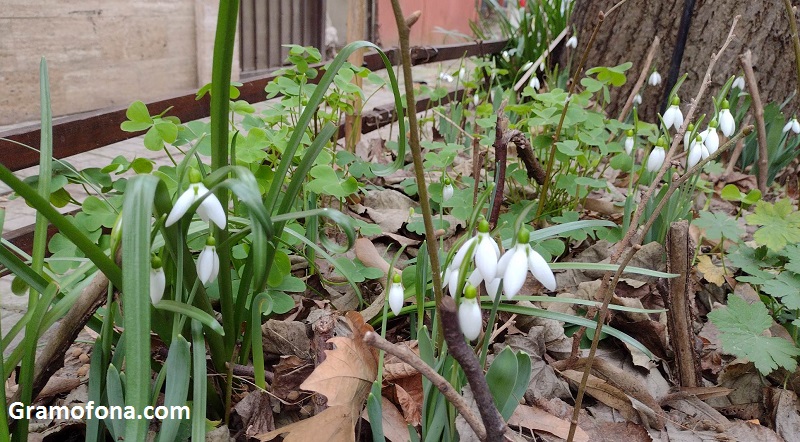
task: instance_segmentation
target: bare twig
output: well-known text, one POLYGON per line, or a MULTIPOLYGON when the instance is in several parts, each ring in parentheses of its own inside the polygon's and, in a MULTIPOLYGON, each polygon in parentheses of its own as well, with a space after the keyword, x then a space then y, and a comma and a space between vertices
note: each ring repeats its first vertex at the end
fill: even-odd
POLYGON ((767 190, 768 166, 768 153, 767 138, 764 120, 764 111, 763 104, 761 100, 756 77, 752 65, 752 59, 751 52, 749 49, 739 55, 739 60, 744 72, 744 77, 750 94, 752 98, 753 113, 756 123, 759 156, 757 164, 758 170, 758 188, 764 196, 767 190))
POLYGON ((536 71, 546 58, 565 37, 570 29, 565 28, 559 35, 555 37, 548 47, 536 61, 527 69, 523 75, 514 86, 513 90, 518 91, 536 71))
POLYGON ((576 400, 570 427, 568 441, 573 441, 578 422, 580 409, 588 380, 592 362, 595 356, 601 332, 608 309, 616 284, 635 251, 635 245, 640 245, 644 235, 655 220, 666 202, 675 189, 710 160, 717 157, 723 150, 728 148, 744 134, 747 127, 716 152, 685 173, 680 179, 672 183, 669 190, 653 213, 649 216, 645 226, 642 230, 643 234, 634 242, 634 236, 638 230, 634 226, 638 225, 643 215, 647 203, 652 197, 671 164, 671 160, 678 150, 684 134, 688 125, 691 121, 706 90, 711 81, 711 75, 718 60, 732 40, 734 36, 733 32, 741 16, 736 15, 733 20, 728 36, 719 51, 712 55, 706 72, 697 94, 694 99, 683 124, 674 137, 670 148, 666 153, 664 163, 651 184, 643 196, 637 210, 629 223, 632 227, 615 247, 614 251, 610 257, 609 262, 613 264, 620 264, 615 274, 609 271, 605 273, 598 289, 596 299, 603 299, 591 347, 587 356, 587 365, 583 373, 576 400), (628 253, 621 263, 620 258, 627 249, 628 253))
POLYGON ((649 50, 638 79, 631 92, 624 106, 619 115, 618 120, 621 121, 625 120, 633 105, 634 100, 639 91, 648 77, 651 65, 656 52, 660 44, 660 36, 655 36, 649 50))
MULTIPOLYGON (((406 105, 410 136, 409 142, 413 160, 415 175, 418 185, 418 190, 425 229, 425 234, 428 244, 434 244, 436 237, 432 218, 432 214, 424 172, 423 160, 421 151, 417 118, 414 112, 416 104, 411 66, 410 45, 410 26, 419 18, 418 11, 411 15, 407 21, 404 17, 399 0, 391 0, 392 7, 398 29, 401 56, 406 96, 406 105)), ((438 253, 431 253, 429 258, 431 266, 434 294, 437 310, 442 297, 441 273, 438 253)))
MULTIPOLYGON (((740 157, 744 147, 745 143, 745 139, 741 138, 734 148, 728 160, 728 163, 724 172, 721 178, 728 177, 732 173, 734 168, 740 157)), ((748 114, 743 121, 743 126, 746 126, 750 124, 751 116, 748 114)))
POLYGON ((486 441, 486 430, 483 424, 472 411, 469 405, 463 397, 452 386, 449 382, 428 365, 407 347, 395 345, 387 341, 378 334, 374 332, 367 332, 364 337, 365 343, 393 355, 413 367, 432 383, 459 412, 464 418, 481 441, 486 441))
POLYGON ((795 54, 795 58, 797 81, 796 90, 800 91, 800 37, 798 34, 795 12, 790 0, 784 0, 784 3, 786 10, 793 43, 793 47, 795 54))
POLYGON ((504 137, 508 124, 508 120, 505 116, 504 110, 506 103, 504 99, 499 108, 497 114, 496 129, 494 146, 495 154, 495 185, 490 214, 488 220, 491 227, 494 228, 499 217, 501 203, 502 205, 505 183, 505 178, 507 166, 508 140, 504 137))
POLYGON ((449 353, 461 366, 470 385, 486 430, 486 441, 501 441, 508 427, 496 407, 480 363, 472 349, 468 346, 459 327, 458 316, 454 299, 448 296, 442 299, 440 307, 444 336, 448 346, 449 353))

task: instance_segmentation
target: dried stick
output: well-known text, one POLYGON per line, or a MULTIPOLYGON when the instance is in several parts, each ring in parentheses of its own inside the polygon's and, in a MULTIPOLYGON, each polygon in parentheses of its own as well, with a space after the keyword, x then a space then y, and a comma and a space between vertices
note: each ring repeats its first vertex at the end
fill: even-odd
MULTIPOLYGON (((722 177, 728 177, 732 173, 736 163, 740 157, 744 147, 745 138, 741 138, 733 150, 728 160, 728 163, 722 177)), ((743 126, 749 125, 750 123, 751 116, 748 114, 743 121, 743 126)))
POLYGON ((508 120, 505 115, 504 110, 506 103, 505 99, 501 104, 497 112, 496 131, 495 141, 493 146, 495 150, 495 184, 490 213, 488 221, 492 229, 495 227, 500 213, 500 208, 503 198, 507 165, 508 141, 504 136, 506 132, 508 124, 508 120))
MULTIPOLYGON (((610 264, 620 264, 612 279, 612 272, 608 271, 604 275, 597 293, 597 298, 603 299, 592 344, 587 358, 587 365, 584 371, 578 391, 571 421, 568 442, 573 440, 578 423, 579 413, 595 354, 610 301, 617 283, 627 264, 633 256, 636 250, 635 245, 640 246, 644 234, 638 237, 634 244, 634 236, 637 232, 637 228, 631 228, 616 246, 609 260, 610 264), (625 250, 629 250, 624 261, 620 263, 621 258, 625 250)), ((637 210, 631 220, 630 225, 637 226, 642 218, 647 203, 652 197, 669 167, 672 159, 678 150, 684 134, 711 80, 711 75, 716 64, 720 57, 734 37, 733 32, 741 16, 736 15, 733 20, 728 36, 719 51, 712 55, 706 72, 697 94, 694 99, 683 124, 674 137, 670 148, 666 153, 664 163, 651 184, 643 196, 637 210)), ((653 213, 648 219, 646 225, 652 226, 658 214, 675 189, 693 174, 698 172, 707 162, 716 157, 725 149, 729 148, 741 137, 745 135, 746 128, 716 152, 685 173, 680 179, 672 183, 669 190, 653 213)), ((642 232, 646 233, 649 227, 645 227, 642 232)))
POLYGON ((656 52, 660 44, 660 36, 655 36, 649 50, 638 79, 631 92, 624 106, 619 115, 618 120, 622 121, 625 119, 632 108, 635 97, 648 77, 650 68, 651 65, 656 52))
POLYGON ((757 164, 758 170, 758 188, 764 196, 767 190, 768 166, 768 153, 767 138, 764 120, 764 110, 760 95, 756 78, 753 70, 751 52, 748 48, 744 53, 739 55, 739 60, 744 72, 744 77, 750 94, 752 98, 753 113, 756 121, 757 136, 759 151, 759 156, 757 164))
POLYGON ((458 316, 455 303, 452 297, 447 296, 442 299, 440 307, 444 336, 448 346, 448 351, 461 366, 470 385, 486 430, 486 440, 494 442, 502 440, 504 434, 508 427, 496 407, 482 368, 474 352, 467 344, 459 327, 458 316))
POLYGON ((784 0, 784 3, 786 10, 793 43, 793 48, 795 53, 795 57, 797 80, 796 90, 800 91, 800 37, 798 34, 798 30, 796 22, 795 12, 790 0, 784 0))
MULTIPOLYGON (((435 244, 436 236, 432 218, 432 214, 425 177, 424 169, 419 137, 418 121, 415 113, 416 105, 411 67, 410 46, 410 26, 418 20, 420 11, 416 11, 405 20, 399 0, 391 0, 393 12, 398 29, 401 57, 405 88, 407 114, 409 125, 410 136, 409 142, 413 160, 415 176, 418 184, 418 190, 425 229, 425 234, 428 244, 435 244)), ((434 294, 437 310, 442 297, 441 272, 438 253, 431 253, 430 257, 434 294)))
POLYGON ((466 401, 453 387, 449 382, 421 359, 412 351, 406 347, 393 344, 387 341, 378 334, 374 332, 367 332, 364 337, 364 342, 374 347, 393 355, 416 369, 423 376, 432 382, 432 383, 459 412, 464 418, 481 441, 487 441, 486 429, 483 424, 472 411, 469 405, 466 401))

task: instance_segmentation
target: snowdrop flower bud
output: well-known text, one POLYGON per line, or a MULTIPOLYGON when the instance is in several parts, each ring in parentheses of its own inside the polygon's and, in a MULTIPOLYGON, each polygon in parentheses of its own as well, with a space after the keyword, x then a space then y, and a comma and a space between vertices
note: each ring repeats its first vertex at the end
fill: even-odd
POLYGON ((163 271, 161 258, 153 256, 151 260, 150 285, 150 294, 151 302, 154 304, 158 303, 162 298, 164 293, 166 284, 165 275, 163 271))
POLYGON ((533 65, 533 63, 532 61, 528 61, 522 66, 520 70, 522 71, 526 71, 530 69, 533 65))
POLYGON ((781 132, 785 133, 791 130, 796 134, 800 134, 800 122, 798 122, 797 118, 793 117, 790 121, 789 120, 783 128, 781 132))
POLYGON ((680 100, 677 96, 673 96, 670 107, 665 111, 662 118, 668 131, 671 127, 678 129, 682 126, 684 118, 679 106, 680 100))
POLYGON ((464 79, 466 75, 466 71, 464 67, 461 67, 459 70, 458 76, 460 80, 462 80, 464 79))
POLYGON ((208 195, 200 204, 197 209, 197 213, 204 222, 208 222, 210 220, 220 228, 225 228, 226 224, 226 213, 217 197, 206 188, 202 183, 200 174, 195 168, 190 168, 188 175, 190 183, 189 187, 178 199, 169 214, 165 223, 165 226, 169 227, 182 218, 186 213, 191 205, 206 195, 208 195))
POLYGON ((721 110, 719 114, 719 127, 721 131, 726 137, 730 137, 735 131, 735 121, 733 116, 729 108, 729 104, 728 100, 724 99, 721 105, 721 110))
POLYGON ((214 281, 219 273, 219 258, 216 251, 215 244, 215 239, 211 236, 209 236, 206 241, 206 245, 200 253, 196 263, 197 273, 199 279, 204 285, 214 281))
POLYGON ((633 134, 634 136, 633 130, 628 130, 626 133, 626 137, 624 145, 626 153, 630 155, 633 149, 634 145, 634 139, 633 134))
POLYGON ((507 62, 511 61, 510 60, 509 52, 505 50, 501 53, 502 58, 507 62))
POLYGON ((717 122, 715 118, 709 123, 709 127, 706 131, 707 133, 704 140, 705 145, 708 150, 709 154, 716 152, 719 146, 719 136, 717 132, 717 122))
POLYGON ((660 84, 662 79, 660 73, 659 75, 658 71, 653 71, 649 77, 648 80, 648 84, 652 86, 657 86, 660 84))
POLYGON ((569 38, 566 44, 566 47, 569 48, 576 48, 578 43, 577 38, 576 36, 573 36, 569 38))
POLYGON ((531 80, 529 82, 529 86, 535 90, 538 91, 540 88, 540 81, 537 76, 532 76, 531 80))
POLYGON ((403 287, 401 283, 401 275, 397 273, 393 274, 393 281, 390 287, 388 294, 388 299, 389 305, 391 309, 395 316, 398 316, 403 306, 405 298, 404 291, 403 287))
POLYGON ((470 341, 475 340, 480 334, 482 326, 482 317, 480 308, 477 301, 477 291, 476 286, 466 285, 458 312, 459 324, 461 330, 465 337, 470 341))
POLYGON ((741 90, 745 90, 745 85, 744 78, 741 76, 737 76, 739 77, 736 77, 732 84, 732 88, 737 88, 741 90))
POLYGON ((449 178, 445 177, 443 181, 444 183, 443 189, 442 192, 442 198, 443 202, 448 200, 453 197, 454 192, 454 188, 449 178))
POLYGON ((497 276, 502 278, 504 295, 510 300, 519 293, 526 279, 528 271, 546 288, 552 291, 556 289, 556 280, 548 264, 529 244, 530 235, 527 229, 523 227, 518 233, 516 245, 505 253, 497 264, 497 276))
POLYGON ((633 102, 634 105, 640 105, 642 102, 642 98, 640 94, 636 94, 634 97, 633 102))
POLYGON ((665 159, 665 153, 664 146, 666 146, 666 142, 663 137, 658 140, 656 145, 653 149, 648 157, 646 165, 646 169, 650 172, 655 172, 659 170, 662 166, 665 159))

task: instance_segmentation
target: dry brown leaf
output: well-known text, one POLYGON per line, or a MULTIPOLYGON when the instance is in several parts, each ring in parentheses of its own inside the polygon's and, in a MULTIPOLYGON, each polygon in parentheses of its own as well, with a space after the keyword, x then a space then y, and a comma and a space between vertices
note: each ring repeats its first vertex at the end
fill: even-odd
MULTIPOLYGON (((394 404, 388 398, 381 396, 382 426, 384 436, 391 442, 405 442, 410 440, 409 431, 405 420, 400 412, 394 404)), ((368 421, 370 421, 366 408, 361 417, 368 421)))
MULTIPOLYGON (((421 421, 422 404, 423 398, 421 384, 421 380, 418 380, 419 386, 420 387, 416 392, 413 388, 410 392, 397 383, 394 387, 394 394, 401 409, 406 423, 415 426, 419 425, 421 421)), ((411 387, 415 387, 412 383, 411 387)))
POLYGON ((713 264, 710 257, 706 255, 703 255, 698 258, 697 269, 704 274, 703 275, 706 280, 720 287, 725 283, 725 271, 724 269, 713 264))
POLYGON ((354 429, 358 416, 349 406, 340 405, 328 408, 313 417, 288 425, 268 433, 252 436, 261 441, 270 441, 279 436, 285 434, 283 442, 306 442, 310 441, 321 442, 355 442, 355 436, 354 429))
MULTIPOLYGON (((509 419, 508 424, 513 426, 522 427, 535 431, 539 431, 546 432, 561 438, 566 439, 569 433, 570 422, 566 420, 561 419, 545 411, 540 408, 523 405, 519 405, 509 419)), ((588 442, 589 438, 588 434, 578 426, 573 440, 581 442, 588 442)))

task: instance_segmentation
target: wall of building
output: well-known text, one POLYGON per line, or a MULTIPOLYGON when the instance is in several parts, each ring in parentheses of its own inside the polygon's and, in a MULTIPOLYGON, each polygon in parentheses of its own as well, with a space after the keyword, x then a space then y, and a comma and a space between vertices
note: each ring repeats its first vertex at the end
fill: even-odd
POLYGON ((0 10, 0 126, 39 120, 39 89, 38 68, 41 56, 46 57, 49 67, 53 113, 58 116, 116 106, 124 106, 135 100, 147 101, 194 89, 210 80, 211 52, 218 0, 2 0, 0 10))
MULTIPOLYGON (((410 45, 436 45, 441 44, 463 42, 464 40, 442 32, 439 30, 452 31, 470 36, 472 35, 469 25, 470 20, 477 20, 477 10, 474 0, 401 0, 400 4, 406 16, 419 9, 422 13, 418 21, 411 28, 410 45)), ((390 0, 375 0, 377 4, 377 32, 380 43, 383 47, 390 47, 399 45, 396 22, 393 13, 390 0)))

